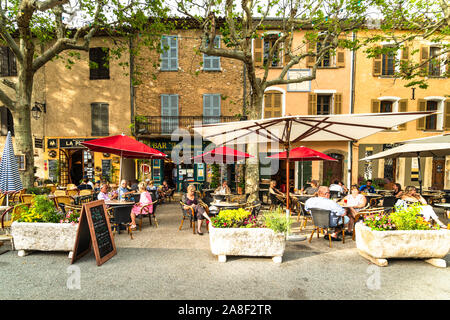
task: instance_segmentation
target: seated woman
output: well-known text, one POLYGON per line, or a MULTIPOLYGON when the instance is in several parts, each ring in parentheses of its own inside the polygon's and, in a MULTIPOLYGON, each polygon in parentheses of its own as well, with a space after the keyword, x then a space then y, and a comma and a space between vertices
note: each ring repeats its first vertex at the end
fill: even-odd
POLYGON ((150 214, 153 212, 153 204, 145 208, 141 213, 141 209, 145 206, 153 202, 150 193, 147 191, 145 182, 141 182, 138 186, 139 191, 140 195, 140 199, 139 202, 134 205, 131 211, 131 217, 132 223, 130 227, 133 229, 137 228, 136 227, 136 216, 140 215, 141 214, 145 215, 150 214))
POLYGON ((225 179, 222 183, 222 185, 215 189, 215 193, 218 194, 223 194, 223 195, 227 194, 231 194, 231 191, 228 185, 226 180, 225 179))
POLYGON ((400 184, 399 183, 395 183, 393 187, 394 193, 393 191, 393 196, 395 196, 397 198, 401 198, 403 196, 403 192, 400 184))
POLYGON ((301 189, 301 194, 312 195, 316 195, 318 190, 319 185, 317 180, 311 180, 310 185, 310 187, 307 187, 303 192, 303 189, 301 189))
POLYGON ((351 193, 343 198, 339 203, 345 207, 347 212, 347 216, 350 220, 348 224, 348 229, 346 234, 351 235, 354 227, 355 219, 361 209, 365 207, 367 203, 367 200, 365 196, 361 194, 357 185, 351 185, 351 193))
POLYGON ((273 204, 276 206, 277 206, 283 203, 278 199, 277 195, 283 197, 285 196, 282 192, 277 189, 276 186, 277 182, 275 180, 271 180, 269 188, 269 196, 272 203, 273 204))
POLYGON ((200 202, 195 193, 195 186, 190 184, 187 188, 187 193, 182 196, 182 202, 185 204, 183 208, 185 210, 189 210, 189 208, 193 208, 194 212, 195 215, 198 221, 197 226, 197 231, 199 235, 203 235, 202 231, 201 230, 202 221, 205 217, 210 222, 210 218, 207 214, 204 207, 200 204, 200 202))
POLYGON ((426 200, 419 194, 414 186, 406 187, 404 192, 400 199, 396 202, 396 206, 401 206, 406 207, 411 204, 420 203, 421 214, 426 221, 430 222, 431 219, 438 223, 440 227, 446 229, 446 227, 439 219, 431 206, 427 204, 426 200))

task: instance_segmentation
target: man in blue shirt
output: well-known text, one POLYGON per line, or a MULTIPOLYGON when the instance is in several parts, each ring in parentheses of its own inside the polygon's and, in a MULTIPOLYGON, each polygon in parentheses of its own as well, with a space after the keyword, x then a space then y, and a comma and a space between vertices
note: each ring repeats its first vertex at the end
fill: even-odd
POLYGON ((375 189, 372 184, 372 180, 368 179, 370 180, 367 180, 366 184, 361 186, 359 189, 360 192, 375 193, 375 189))
MULTIPOLYGON (((330 227, 336 227, 344 218, 344 224, 348 224, 349 219, 346 215, 346 210, 334 201, 330 199, 330 191, 328 187, 324 186, 320 186, 318 190, 318 196, 308 199, 305 203, 305 210, 309 211, 312 208, 322 209, 331 211, 331 218, 330 227)), ((337 237, 338 230, 335 229, 335 233, 331 234, 331 239, 334 241, 340 241, 341 239, 337 237)), ((324 239, 328 240, 329 235, 325 235, 324 239)))

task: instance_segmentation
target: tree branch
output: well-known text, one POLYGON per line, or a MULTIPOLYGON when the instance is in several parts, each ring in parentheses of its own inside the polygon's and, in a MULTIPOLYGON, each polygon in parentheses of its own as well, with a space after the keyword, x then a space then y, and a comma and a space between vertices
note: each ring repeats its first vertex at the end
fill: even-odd
POLYGON ((2 81, 1 82, 8 87, 16 91, 17 91, 17 85, 16 83, 5 78, 4 78, 0 80, 2 81))
POLYGON ((15 106, 15 102, 7 95, 5 91, 0 88, 0 100, 6 107, 12 111, 14 110, 15 106))

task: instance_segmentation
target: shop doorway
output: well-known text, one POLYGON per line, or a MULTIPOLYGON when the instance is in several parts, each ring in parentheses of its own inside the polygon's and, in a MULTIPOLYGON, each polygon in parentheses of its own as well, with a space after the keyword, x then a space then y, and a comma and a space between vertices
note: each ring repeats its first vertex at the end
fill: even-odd
POLYGON ((163 177, 164 175, 163 182, 164 180, 168 182, 169 187, 174 188, 176 187, 176 181, 173 176, 173 170, 177 167, 175 163, 171 161, 165 161, 164 164, 164 170, 163 177))
POLYGON ((82 149, 60 149, 59 155, 60 177, 60 182, 62 185, 66 185, 70 183, 77 185, 79 185, 81 181, 85 175, 92 179, 94 174, 94 161, 92 153, 88 150, 82 149))
POLYGON ((78 150, 74 150, 71 155, 69 163, 70 163, 70 182, 74 184, 78 186, 83 178, 83 151, 84 150, 80 149, 78 150))
POLYGON ((337 160, 338 161, 323 161, 323 185, 329 186, 332 183, 336 180, 341 181, 343 180, 343 157, 341 154, 333 153, 327 153, 327 155, 337 160))
POLYGON ((444 167, 445 169, 445 158, 434 158, 433 161, 432 183, 432 188, 436 190, 443 190, 444 188, 444 184, 445 172, 444 167))

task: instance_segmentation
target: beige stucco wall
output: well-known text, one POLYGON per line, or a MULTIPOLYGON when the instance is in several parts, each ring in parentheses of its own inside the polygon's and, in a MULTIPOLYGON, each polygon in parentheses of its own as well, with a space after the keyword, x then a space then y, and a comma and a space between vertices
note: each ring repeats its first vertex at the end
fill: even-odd
MULTIPOLYGON (((367 58, 363 50, 358 50, 356 57, 356 63, 355 96, 355 113, 371 113, 371 100, 383 97, 395 97, 399 99, 408 99, 407 111, 418 111, 418 100, 430 97, 440 97, 444 98, 450 94, 450 78, 427 78, 428 86, 427 90, 416 87, 414 100, 412 100, 412 88, 406 87, 407 81, 390 77, 374 77, 372 74, 373 62, 373 58, 367 58)), ((448 133, 448 131, 428 130, 429 131, 417 130, 417 121, 412 121, 406 124, 406 130, 383 132, 376 134, 361 140, 359 144, 387 144, 396 143, 407 140, 448 133)), ((419 183, 410 181, 410 172, 403 164, 411 163, 411 158, 397 162, 397 181, 403 185, 410 183, 417 185, 419 183)), ((419 54, 421 46, 429 46, 432 44, 428 41, 419 40, 408 44, 410 51, 409 58, 419 63, 419 54), (413 55, 410 53, 416 51, 413 55)), ((431 187, 432 163, 431 158, 423 161, 423 179, 425 188, 431 187)), ((448 177, 445 180, 445 188, 449 188, 450 186, 448 177)), ((359 33, 357 36, 361 38, 369 36, 365 33, 359 33)), ((372 162, 377 166, 381 163, 376 164, 377 160, 372 162)), ((374 172, 374 176, 380 173, 374 172)), ((371 35, 375 31, 370 31, 371 35)), ((383 176, 376 176, 380 178, 383 176)))
MULTIPOLYGON (((45 135, 63 137, 82 136, 87 137, 91 136, 91 103, 98 102, 104 102, 109 104, 109 135, 122 134, 130 134, 129 126, 131 121, 129 69, 119 65, 120 62, 125 63, 129 62, 129 53, 125 50, 120 60, 110 60, 110 79, 100 80, 89 80, 89 52, 80 52, 80 60, 75 59, 75 64, 70 70, 65 67, 64 59, 59 59, 47 64, 46 69, 46 94, 47 112, 45 122, 45 135)), ((90 47, 112 47, 112 42, 104 38, 99 37, 92 40, 90 47)))

